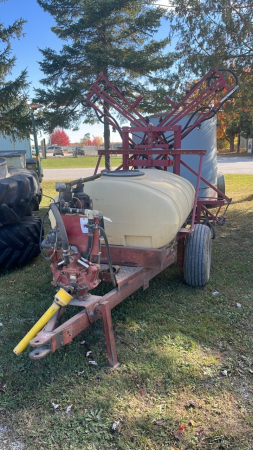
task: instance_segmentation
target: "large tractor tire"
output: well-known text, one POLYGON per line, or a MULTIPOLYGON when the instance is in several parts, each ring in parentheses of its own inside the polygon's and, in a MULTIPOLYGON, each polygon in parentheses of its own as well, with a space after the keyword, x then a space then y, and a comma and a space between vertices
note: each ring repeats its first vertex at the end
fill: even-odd
POLYGON ((8 174, 10 175, 5 178, 0 179, 0 225, 6 225, 10 223, 15 223, 20 222, 20 219, 26 216, 31 216, 33 211, 37 211, 39 208, 39 204, 41 200, 41 190, 37 174, 35 172, 20 168, 8 168, 8 174))
POLYGON ((35 216, 31 216, 20 219, 20 222, 14 223, 0 227, 0 268, 10 269, 11 267, 20 265, 28 262, 40 254, 40 240, 41 220, 35 216))
POLYGON ((212 237, 210 228, 208 226, 200 224, 196 224, 195 227, 194 232, 188 235, 186 242, 184 261, 184 276, 186 283, 192 286, 205 286, 208 282, 210 277, 211 257, 211 243, 212 237))

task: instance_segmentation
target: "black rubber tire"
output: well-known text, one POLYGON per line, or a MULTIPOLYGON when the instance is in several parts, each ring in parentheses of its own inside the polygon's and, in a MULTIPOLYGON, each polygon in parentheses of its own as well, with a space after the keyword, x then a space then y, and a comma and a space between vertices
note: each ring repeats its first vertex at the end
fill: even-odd
POLYGON ((7 269, 24 264, 28 262, 40 254, 40 238, 41 220, 35 216, 21 218, 19 223, 14 223, 0 227, 0 267, 7 269))
POLYGON ((200 224, 196 224, 195 227, 194 232, 188 235, 186 242, 184 260, 184 276, 186 283, 192 286, 205 286, 208 282, 210 277, 211 257, 211 244, 212 240, 211 231, 209 227, 205 225, 200 224))
MULTIPOLYGON (((218 190, 222 192, 224 195, 225 193, 225 179, 224 175, 221 171, 217 171, 217 186, 218 190)), ((219 194, 218 197, 219 199, 222 198, 219 194)))
POLYGON ((37 174, 33 171, 25 169, 7 168, 10 176, 6 178, 0 179, 0 226, 19 222, 22 217, 31 216, 33 211, 39 210, 39 204, 41 200, 41 189, 37 174))

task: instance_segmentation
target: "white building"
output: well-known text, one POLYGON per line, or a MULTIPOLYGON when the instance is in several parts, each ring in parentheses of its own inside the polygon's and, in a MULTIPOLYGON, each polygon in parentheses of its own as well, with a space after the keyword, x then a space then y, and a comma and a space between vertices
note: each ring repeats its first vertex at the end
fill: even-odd
POLYGON ((29 138, 25 140, 18 140, 18 138, 15 142, 10 136, 0 134, 0 151, 12 151, 17 150, 15 151, 25 150, 26 152, 26 159, 30 158, 32 157, 31 146, 30 138, 29 138))

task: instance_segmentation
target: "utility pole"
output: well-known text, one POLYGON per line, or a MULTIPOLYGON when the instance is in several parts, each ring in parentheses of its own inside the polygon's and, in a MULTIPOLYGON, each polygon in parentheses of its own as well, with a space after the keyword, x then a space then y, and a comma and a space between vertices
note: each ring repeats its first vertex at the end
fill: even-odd
POLYGON ((40 182, 42 181, 42 176, 41 163, 38 146, 37 135, 35 125, 34 111, 39 108, 43 107, 43 105, 39 104, 30 104, 29 106, 28 104, 31 114, 32 121, 34 140, 37 166, 38 174, 40 182))

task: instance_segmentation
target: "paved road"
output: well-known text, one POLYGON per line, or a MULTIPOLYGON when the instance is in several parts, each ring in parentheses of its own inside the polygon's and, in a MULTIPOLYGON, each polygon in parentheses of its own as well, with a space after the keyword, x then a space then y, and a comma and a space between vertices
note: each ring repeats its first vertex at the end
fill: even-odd
POLYGON ((45 181, 62 180, 73 180, 75 179, 87 177, 93 175, 94 171, 94 168, 70 168, 68 169, 43 169, 43 180, 45 181))
MULTIPOLYGON (((225 174, 253 174, 253 157, 227 156, 218 156, 218 169, 225 174)), ((72 168, 68 169, 43 169, 44 177, 44 181, 63 180, 70 180, 77 179, 81 177, 85 177, 93 175, 95 169, 91 168, 72 168)))
POLYGON ((249 156, 250 157, 244 156, 246 157, 234 156, 218 156, 217 161, 218 159, 218 170, 219 170, 225 174, 253 174, 253 157, 249 156))

